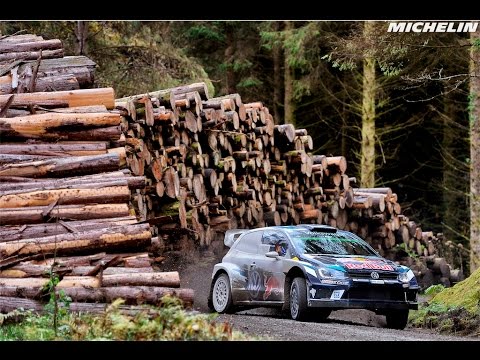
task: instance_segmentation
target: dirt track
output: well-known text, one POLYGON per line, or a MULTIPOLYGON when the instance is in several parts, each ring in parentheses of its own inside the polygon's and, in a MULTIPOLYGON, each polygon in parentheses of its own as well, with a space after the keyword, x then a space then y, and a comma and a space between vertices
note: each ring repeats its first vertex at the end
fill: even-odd
MULTIPOLYGON (((439 335, 429 331, 416 329, 407 329, 402 331, 385 328, 385 318, 365 310, 350 310, 334 311, 325 323, 307 322, 301 322, 293 321, 274 309, 261 308, 243 311, 232 315, 220 315, 217 321, 228 322, 233 325, 234 329, 253 335, 272 340, 278 340, 315 341, 320 340, 334 341, 338 340, 371 341, 439 341, 480 340, 480 338, 475 338, 439 335)), ((180 266, 179 269, 182 287, 188 287, 195 290, 195 296, 194 309, 203 312, 208 312, 207 299, 211 278, 212 267, 218 260, 218 256, 204 254, 200 259, 186 266, 180 266)))

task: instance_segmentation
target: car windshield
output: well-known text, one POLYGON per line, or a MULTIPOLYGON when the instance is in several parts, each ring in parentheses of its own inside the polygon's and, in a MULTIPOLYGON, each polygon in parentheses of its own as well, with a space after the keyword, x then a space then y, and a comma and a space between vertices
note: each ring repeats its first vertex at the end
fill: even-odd
POLYGON ((368 244, 360 238, 353 234, 337 233, 332 233, 304 230, 297 230, 289 234, 297 250, 302 254, 318 254, 341 255, 353 255, 378 256, 368 244))

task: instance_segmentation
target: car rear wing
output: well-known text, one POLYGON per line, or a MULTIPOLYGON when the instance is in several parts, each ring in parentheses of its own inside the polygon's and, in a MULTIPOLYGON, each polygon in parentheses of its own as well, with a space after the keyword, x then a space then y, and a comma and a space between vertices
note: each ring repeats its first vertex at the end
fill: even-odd
POLYGON ((227 230, 225 233, 224 242, 225 246, 230 247, 234 244, 234 243, 239 237, 239 236, 248 231, 250 230, 248 229, 233 229, 231 230, 227 230))

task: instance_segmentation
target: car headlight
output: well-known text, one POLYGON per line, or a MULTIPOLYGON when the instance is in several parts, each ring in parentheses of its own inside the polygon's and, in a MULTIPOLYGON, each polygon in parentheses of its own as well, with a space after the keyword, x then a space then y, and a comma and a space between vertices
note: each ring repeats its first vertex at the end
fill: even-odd
POLYGON ((318 268, 318 272, 321 278, 346 278, 346 276, 344 272, 337 270, 329 268, 318 268))
POLYGON ((398 280, 402 282, 407 283, 413 278, 414 278, 414 274, 412 270, 408 270, 407 272, 400 273, 398 276, 398 280))

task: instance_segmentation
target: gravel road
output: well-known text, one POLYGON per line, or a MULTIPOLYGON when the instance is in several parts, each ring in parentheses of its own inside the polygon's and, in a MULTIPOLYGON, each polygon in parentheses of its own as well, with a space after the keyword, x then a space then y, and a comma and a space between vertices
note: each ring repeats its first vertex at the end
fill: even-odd
MULTIPOLYGON (((232 315, 228 314, 221 315, 217 318, 217 322, 227 322, 233 325, 234 329, 269 340, 278 341, 290 340, 303 341, 335 341, 339 340, 368 341, 441 341, 480 340, 479 338, 439 335, 430 331, 411 328, 402 331, 385 328, 385 317, 366 310, 350 310, 334 311, 324 323, 292 321, 276 309, 260 308, 242 311, 232 315)), ((213 265, 219 260, 217 256, 212 255, 203 257, 187 266, 176 266, 180 273, 181 286, 194 289, 195 293, 194 309, 203 312, 208 312, 207 299, 210 284, 213 265)))
POLYGON ((275 341, 293 340, 298 341, 441 341, 480 340, 476 338, 438 335, 431 332, 417 329, 396 330, 383 328, 384 317, 362 310, 345 310, 333 312, 325 323, 307 322, 298 322, 275 314, 272 309, 257 309, 230 315, 220 315, 216 320, 232 324, 234 329, 256 336, 275 341))

